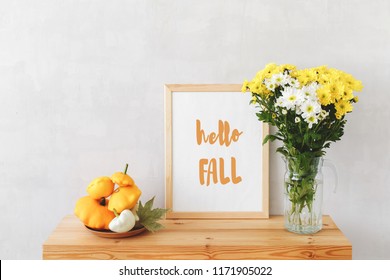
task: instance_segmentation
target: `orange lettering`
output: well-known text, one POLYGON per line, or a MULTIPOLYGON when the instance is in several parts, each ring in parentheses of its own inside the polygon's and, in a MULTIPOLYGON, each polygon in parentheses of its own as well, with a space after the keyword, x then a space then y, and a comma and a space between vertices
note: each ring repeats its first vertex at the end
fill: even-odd
POLYGON ((204 178, 204 174, 206 171, 205 166, 208 162, 208 160, 206 159, 200 159, 199 162, 199 180, 201 185, 204 185, 205 181, 204 178))
POLYGON ((232 138, 230 138, 234 141, 232 142, 237 142, 239 138, 243 132, 240 132, 236 129, 234 129, 232 133, 232 138))
POLYGON ((205 185, 209 186, 210 182, 210 176, 212 173, 213 177, 213 183, 216 184, 218 183, 218 180, 216 170, 216 159, 214 158, 212 159, 211 159, 208 167, 207 182, 207 184, 205 185))
POLYGON ((210 144, 214 144, 218 138, 218 137, 215 132, 213 132, 209 134, 208 139, 209 137, 209 142, 210 144))
POLYGON ((206 183, 206 187, 210 185, 211 177, 214 184, 217 184, 219 178, 219 182, 223 185, 225 185, 231 182, 234 184, 239 184, 242 180, 241 176, 237 176, 236 171, 236 159, 233 157, 231 157, 231 170, 230 177, 225 177, 225 167, 223 158, 219 158, 219 170, 217 167, 217 161, 214 157, 209 161, 206 159, 199 159, 199 181, 202 186, 206 183), (205 181, 206 172, 207 174, 207 178, 205 181), (206 164, 208 166, 206 169, 206 164))
POLYGON ((223 158, 219 158, 219 162, 220 166, 219 170, 220 172, 220 181, 222 185, 224 185, 230 182, 230 178, 229 177, 225 177, 224 174, 224 160, 223 158))
POLYGON ((242 179, 239 175, 237 178, 236 173, 236 159, 233 157, 231 157, 231 168, 232 182, 233 184, 237 184, 242 181, 242 179))
POLYGON ((202 141, 202 138, 204 142, 207 143, 208 139, 208 137, 206 138, 205 134, 203 129, 201 129, 201 124, 200 120, 197 119, 196 122, 196 130, 197 144, 200 145, 201 145, 202 141))
POLYGON ((211 132, 207 137, 204 131, 201 127, 201 122, 198 118, 196 121, 196 133, 197 145, 201 145, 203 140, 204 144, 209 142, 212 146, 217 140, 221 146, 226 145, 224 146, 229 147, 232 142, 237 142, 242 134, 242 130, 241 132, 236 129, 234 129, 230 136, 230 126, 229 122, 220 120, 218 122, 218 133, 214 132, 211 132))
MULTIPOLYGON (((220 119, 218 123, 219 124, 218 127, 219 129, 217 130, 221 133, 221 137, 219 138, 219 142, 221 146, 226 142, 224 141, 228 141, 230 129, 230 126, 228 122, 227 121, 223 122, 220 119), (224 135, 220 132, 224 132, 225 135, 224 135)), ((228 142, 226 146, 228 146, 231 144, 229 143, 228 142)))

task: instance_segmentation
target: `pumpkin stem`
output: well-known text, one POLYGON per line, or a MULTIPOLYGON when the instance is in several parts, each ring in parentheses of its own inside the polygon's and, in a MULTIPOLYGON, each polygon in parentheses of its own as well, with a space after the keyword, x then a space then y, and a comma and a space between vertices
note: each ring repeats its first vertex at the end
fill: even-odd
POLYGON ((113 207, 113 211, 116 217, 119 217, 119 215, 116 209, 114 208, 113 207))
POLYGON ((128 163, 126 163, 126 166, 123 173, 126 174, 127 172, 128 167, 128 163))
POLYGON ((99 203, 101 206, 105 206, 106 205, 106 201, 105 197, 102 197, 99 203))

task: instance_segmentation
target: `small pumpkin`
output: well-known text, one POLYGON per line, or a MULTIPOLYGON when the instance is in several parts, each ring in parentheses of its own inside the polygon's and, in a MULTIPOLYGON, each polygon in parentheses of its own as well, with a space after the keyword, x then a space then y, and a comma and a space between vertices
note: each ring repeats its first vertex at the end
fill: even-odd
POLYGON ((127 163, 124 172, 118 172, 114 173, 111 177, 111 180, 120 187, 129 187, 133 185, 134 185, 134 180, 128 175, 127 174, 128 165, 127 163))
POLYGON ((132 209, 137 203, 141 195, 141 190, 137 187, 136 183, 130 187, 120 187, 115 190, 111 196, 110 200, 108 204, 108 209, 112 211, 114 211, 114 207, 118 213, 121 213, 123 210, 128 209, 132 209))
POLYGON ((111 179, 111 178, 106 176, 102 176, 95 179, 88 185, 87 190, 88 194, 93 198, 96 199, 100 199, 103 197, 107 197, 111 195, 113 193, 115 184, 114 183, 111 179))
POLYGON ((90 196, 86 196, 81 198, 77 201, 76 206, 74 212, 77 217, 87 226, 94 229, 109 229, 109 223, 116 217, 113 211, 108 210, 108 203, 109 203, 108 199, 102 198, 98 200, 94 199, 90 196))

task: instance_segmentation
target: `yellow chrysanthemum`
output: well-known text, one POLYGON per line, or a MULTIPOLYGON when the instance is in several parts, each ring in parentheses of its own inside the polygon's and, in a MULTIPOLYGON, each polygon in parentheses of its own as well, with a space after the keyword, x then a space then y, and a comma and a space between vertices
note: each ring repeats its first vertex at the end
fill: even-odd
POLYGON ((330 104, 332 100, 331 95, 328 88, 326 87, 321 87, 321 88, 317 90, 317 96, 321 104, 322 105, 326 106, 330 104))
POLYGON ((354 91, 358 91, 358 92, 362 91, 363 87, 362 82, 359 80, 354 79, 353 83, 352 84, 352 88, 354 91))
POLYGON ((326 86, 329 90, 329 92, 331 96, 331 103, 335 103, 337 99, 338 100, 341 99, 343 95, 344 90, 344 86, 342 83, 336 82, 329 82, 331 83, 326 86))
POLYGON ((307 85, 313 82, 317 82, 318 84, 322 85, 321 90, 317 92, 318 97, 322 105, 334 103, 341 99, 346 100, 354 100, 353 91, 359 91, 362 89, 362 85, 361 81, 356 80, 353 76, 337 69, 331 68, 324 66, 300 70, 296 70, 296 66, 289 64, 276 65, 274 62, 266 65, 264 69, 256 73, 255 78, 251 81, 244 81, 242 88, 242 92, 246 92, 248 89, 253 93, 267 97, 273 93, 265 85, 265 80, 266 81, 276 74, 283 73, 286 69, 289 70, 289 75, 297 80, 301 86, 307 85))
POLYGON ((268 90, 265 86, 266 85, 262 85, 262 92, 264 96, 267 96, 272 95, 272 92, 268 90))
POLYGON ((335 107, 336 111, 335 115, 337 119, 341 119, 346 113, 351 112, 352 112, 353 108, 352 104, 348 101, 344 100, 340 99, 342 100, 338 100, 335 104, 335 107))
POLYGON ((250 92, 260 94, 261 92, 261 84, 255 81, 251 81, 253 82, 248 83, 248 87, 250 91, 250 92))
POLYGON ((286 69, 291 71, 296 69, 296 66, 291 64, 282 64, 284 65, 280 65, 280 66, 283 70, 286 69))
POLYGON ((354 97, 354 96, 352 91, 353 90, 348 87, 344 87, 344 89, 342 93, 342 97, 340 97, 344 100, 347 100, 348 101, 353 99, 354 97))
POLYGON ((254 93, 255 94, 261 95, 266 97, 267 96, 271 93, 270 92, 263 83, 256 79, 252 80, 254 81, 248 82, 247 86, 250 92, 254 93))
POLYGON ((320 66, 319 66, 312 69, 316 71, 318 75, 327 75, 329 74, 329 70, 327 66, 326 65, 320 66))
POLYGON ((257 102, 257 99, 255 95, 252 95, 251 103, 254 104, 257 102))
POLYGON ((271 76, 281 71, 279 70, 277 65, 274 63, 269 63, 271 64, 267 64, 266 66, 263 70, 262 76, 265 78, 271 78, 271 76))
POLYGON ((295 71, 293 75, 298 80, 301 85, 305 85, 317 80, 317 74, 315 70, 311 69, 305 69, 303 70, 295 71))
MULTIPOLYGON (((361 91, 363 87, 361 81, 357 80, 351 75, 340 70, 323 66, 308 69, 298 70, 294 65, 288 64, 278 65, 271 63, 266 65, 264 69, 256 73, 256 76, 250 81, 245 80, 242 86, 242 91, 245 92, 248 90, 252 93, 252 103, 260 103, 266 100, 274 102, 272 96, 278 93, 273 90, 278 83, 274 81, 280 76, 281 81, 284 79, 284 75, 273 76, 282 73, 287 74, 291 77, 286 77, 289 86, 299 89, 312 83, 318 83, 319 87, 316 93, 319 103, 323 106, 328 106, 334 104, 336 118, 341 119, 349 112, 353 110, 352 103, 358 102, 358 97, 354 95, 354 91, 361 91)), ((325 118, 326 116, 322 112, 330 113, 322 110, 320 117, 325 118)), ((278 117, 274 112, 272 118, 278 117)), ((293 102, 292 96, 288 101, 293 102)), ((280 82, 283 87, 285 84, 280 82)))
POLYGON ((345 85, 345 86, 354 91, 361 91, 363 87, 362 82, 358 80, 357 80, 351 75, 341 71, 339 71, 340 73, 340 78, 343 82, 345 85))
POLYGON ((329 82, 334 83, 334 84, 339 82, 340 80, 339 75, 333 71, 331 71, 327 76, 329 80, 329 82))
POLYGON ((278 67, 278 65, 274 63, 269 63, 265 66, 264 70, 267 71, 271 71, 277 67, 278 67))
POLYGON ((327 75, 322 73, 318 75, 317 78, 317 82, 322 85, 328 84, 330 81, 330 79, 329 75, 327 75))
POLYGON ((247 80, 245 80, 242 86, 241 91, 242 92, 244 93, 248 91, 247 90, 249 83, 247 80))
POLYGON ((256 80, 263 81, 265 78, 265 74, 264 70, 260 70, 262 71, 257 72, 255 77, 252 81, 256 80))

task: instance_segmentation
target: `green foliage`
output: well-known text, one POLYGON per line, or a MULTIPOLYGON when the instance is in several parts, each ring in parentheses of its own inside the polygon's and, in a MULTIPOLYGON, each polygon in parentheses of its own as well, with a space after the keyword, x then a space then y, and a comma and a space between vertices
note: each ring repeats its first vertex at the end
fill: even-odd
POLYGON ((157 208, 153 209, 154 197, 148 201, 147 201, 144 206, 141 201, 139 203, 139 207, 137 211, 137 215, 139 216, 139 223, 145 227, 148 231, 155 232, 163 228, 164 228, 161 224, 156 221, 159 221, 169 210, 170 209, 157 208))
POLYGON ((263 144, 277 140, 283 141, 284 149, 276 149, 285 156, 292 155, 296 152, 301 153, 309 152, 313 153, 325 154, 325 149, 330 147, 331 142, 335 142, 341 139, 344 132, 344 128, 346 121, 344 118, 338 119, 335 117, 334 106, 327 108, 330 112, 328 116, 320 121, 311 128, 309 128, 308 124, 299 117, 301 116, 293 110, 287 110, 286 114, 282 113, 283 108, 275 106, 277 98, 281 95, 281 88, 277 88, 274 95, 264 97, 255 94, 253 103, 256 103, 259 110, 256 115, 260 121, 268 123, 277 128, 277 133, 264 136, 263 144), (300 122, 295 122, 297 117, 300 122))
POLYGON ((320 158, 321 154, 304 153, 302 154, 298 154, 294 156, 290 156, 286 157, 286 161, 288 170, 288 175, 285 181, 285 185, 286 191, 292 204, 290 211, 292 212, 289 214, 294 214, 295 212, 300 213, 304 207, 308 207, 309 211, 311 211, 316 190, 315 178, 317 174, 319 166, 320 158))

